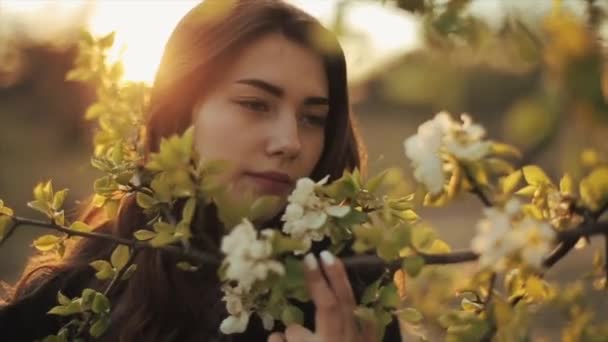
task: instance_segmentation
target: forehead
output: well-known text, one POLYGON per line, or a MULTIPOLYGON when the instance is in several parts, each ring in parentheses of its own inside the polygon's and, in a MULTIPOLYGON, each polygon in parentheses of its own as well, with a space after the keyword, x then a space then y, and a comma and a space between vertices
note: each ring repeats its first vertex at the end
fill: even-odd
POLYGON ((326 97, 328 92, 327 80, 322 59, 318 54, 306 47, 290 40, 278 33, 272 33, 259 38, 243 49, 228 70, 225 81, 230 84, 242 79, 259 79, 283 88, 287 95, 318 96, 326 97))

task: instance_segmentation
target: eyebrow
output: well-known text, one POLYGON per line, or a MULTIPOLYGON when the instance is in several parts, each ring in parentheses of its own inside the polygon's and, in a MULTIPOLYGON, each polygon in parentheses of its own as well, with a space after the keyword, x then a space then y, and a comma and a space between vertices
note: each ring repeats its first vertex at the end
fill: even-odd
MULTIPOLYGON (((267 92, 272 95, 280 98, 284 96, 285 91, 280 87, 262 80, 258 79, 242 79, 235 82, 241 84, 252 86, 267 92)), ((307 97, 304 101, 304 105, 329 105, 329 100, 325 97, 313 96, 311 97, 307 97)))

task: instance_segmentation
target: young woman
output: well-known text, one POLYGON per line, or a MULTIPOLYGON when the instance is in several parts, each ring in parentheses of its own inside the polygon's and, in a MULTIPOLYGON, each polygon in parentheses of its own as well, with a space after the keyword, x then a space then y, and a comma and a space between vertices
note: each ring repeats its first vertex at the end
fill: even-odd
MULTIPOLYGON (((328 175, 335 180, 344 170, 363 167, 360 143, 354 130, 348 102, 345 60, 337 39, 311 16, 279 0, 206 0, 188 13, 177 26, 167 44, 153 88, 146 133, 147 154, 158 151, 161 138, 181 133, 191 125, 195 125, 195 147, 202 159, 229 160, 234 166, 225 179, 235 197, 245 192, 261 195, 272 194, 286 198, 298 178, 307 177, 318 180, 328 175)), ((305 313, 305 326, 293 325, 272 333, 265 331, 258 320, 253 318, 244 334, 222 335, 218 328, 226 314, 215 269, 204 268, 196 272, 184 272, 175 267, 176 258, 157 250, 144 250, 136 258, 137 270, 131 279, 110 295, 113 306, 111 328, 99 340, 111 341, 374 341, 374 326, 358 327, 352 312, 362 288, 374 279, 358 274, 346 273, 343 264, 329 253, 322 253, 321 263, 312 255, 305 257, 307 283, 313 302, 302 306, 305 313)), ((45 314, 55 303, 58 289, 70 297, 77 296, 84 287, 102 288, 89 264, 92 260, 108 258, 115 246, 98 240, 81 239, 70 248, 63 260, 32 260, 15 287, 9 302, 0 312, 0 338, 9 341, 30 341, 57 332, 60 326, 55 316, 45 314)), ((86 214, 88 221, 98 226, 97 231, 129 237, 146 223, 132 195, 122 199, 118 217, 110 222, 94 211, 86 214)), ((194 234, 198 228, 219 243, 223 229, 212 206, 208 206, 193 226, 194 234)), ((397 323, 388 327, 385 341, 400 341, 397 323)), ((279 213, 266 226, 278 226, 279 213)), ((323 246, 315 246, 315 252, 319 252, 323 246)))

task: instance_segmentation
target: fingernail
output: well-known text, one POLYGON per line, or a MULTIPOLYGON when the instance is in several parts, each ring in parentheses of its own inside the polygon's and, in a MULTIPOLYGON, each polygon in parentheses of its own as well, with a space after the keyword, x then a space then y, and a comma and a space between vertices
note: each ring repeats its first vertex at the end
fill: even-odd
POLYGON ((318 265, 317 261, 315 257, 312 253, 310 253, 306 255, 304 259, 304 262, 307 268, 312 271, 318 269, 318 265))
POLYGON ((320 253, 321 258, 324 264, 329 266, 334 264, 336 259, 334 255, 328 251, 325 250, 320 253))

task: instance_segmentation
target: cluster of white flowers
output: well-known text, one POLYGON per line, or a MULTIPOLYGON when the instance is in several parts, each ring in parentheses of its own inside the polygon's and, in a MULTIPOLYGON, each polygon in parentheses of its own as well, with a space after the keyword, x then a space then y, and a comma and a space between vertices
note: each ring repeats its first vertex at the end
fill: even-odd
POLYGON ((307 252, 310 248, 312 241, 321 241, 327 233, 327 229, 323 228, 329 216, 338 217, 344 217, 350 210, 350 206, 334 205, 328 201, 319 197, 315 190, 316 188, 325 184, 330 176, 328 176, 316 183, 309 178, 302 178, 297 181, 296 187, 288 198, 288 204, 281 220, 285 222, 282 229, 288 235, 303 242, 304 248, 295 252, 297 254, 302 254, 307 252))
POLYGON ((244 218, 241 223, 232 229, 230 233, 223 238, 221 245, 221 250, 226 256, 225 260, 226 266, 226 277, 227 279, 236 281, 247 290, 258 280, 265 280, 270 272, 282 275, 285 271, 284 266, 279 262, 272 259, 272 245, 269 237, 274 233, 271 229, 263 230, 259 235, 251 222, 244 218))
POLYGON ((430 193, 437 194, 441 192, 445 181, 445 177, 441 155, 442 151, 449 153, 459 160, 474 161, 480 160, 490 152, 491 142, 481 140, 486 135, 483 127, 477 124, 473 124, 472 119, 466 114, 461 115, 462 124, 456 121, 446 112, 440 112, 431 120, 425 122, 418 127, 417 133, 404 141, 405 153, 412 163, 414 170, 414 178, 425 185, 430 193))
POLYGON ((479 262, 482 267, 489 267, 497 271, 503 271, 507 265, 508 257, 518 255, 523 263, 538 269, 542 266, 543 258, 551 249, 556 233, 550 224, 523 215, 521 211, 521 203, 516 199, 510 199, 503 210, 492 208, 483 209, 486 217, 477 224, 478 234, 471 242, 471 249, 480 255, 479 262))
MULTIPOLYGON (((221 299, 225 302, 229 316, 223 320, 219 329, 225 334, 239 333, 245 331, 251 314, 254 309, 254 297, 250 292, 255 282, 265 280, 271 272, 283 276, 286 270, 280 262, 272 259, 272 249, 271 238, 275 231, 266 229, 258 233, 252 223, 245 218, 241 223, 232 229, 230 233, 223 238, 221 246, 222 252, 226 254, 225 260, 226 270, 226 278, 237 282, 236 287, 226 283, 222 288, 225 296, 221 299)), ((266 329, 271 330, 275 320, 270 315, 258 312, 266 329)))

